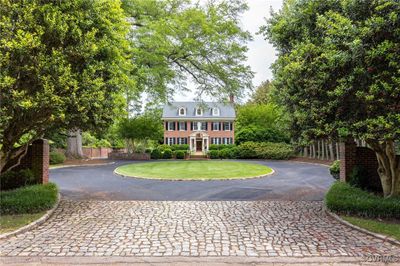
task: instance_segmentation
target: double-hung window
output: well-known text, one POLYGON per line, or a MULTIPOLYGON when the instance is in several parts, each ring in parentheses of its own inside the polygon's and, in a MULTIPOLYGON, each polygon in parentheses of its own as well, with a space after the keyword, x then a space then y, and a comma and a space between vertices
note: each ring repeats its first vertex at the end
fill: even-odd
POLYGON ((175 122, 168 122, 168 131, 174 131, 175 129, 175 122))
POLYGON ((215 131, 219 131, 220 130, 219 126, 220 128, 220 123, 218 122, 213 122, 213 125, 212 130, 215 131))
POLYGON ((186 122, 182 122, 184 121, 180 122, 179 123, 179 131, 186 131, 186 122))
POLYGON ((223 123, 224 131, 231 131, 230 124, 230 122, 225 122, 223 123))

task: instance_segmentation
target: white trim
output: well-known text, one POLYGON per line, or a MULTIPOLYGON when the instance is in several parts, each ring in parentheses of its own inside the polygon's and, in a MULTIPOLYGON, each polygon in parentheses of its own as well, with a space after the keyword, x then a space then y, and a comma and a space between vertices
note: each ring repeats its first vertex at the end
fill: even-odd
POLYGON ((220 126, 220 122, 212 122, 212 131, 221 131, 220 126), (218 126, 218 129, 215 129, 214 123, 215 124, 219 125, 218 126))
POLYGON ((235 118, 233 117, 189 117, 185 116, 187 117, 162 117, 162 120, 165 121, 222 121, 220 120, 229 121, 235 122, 235 118))
POLYGON ((220 114, 220 109, 217 107, 213 107, 212 110, 212 115, 215 116, 219 116, 220 114))
POLYGON ((170 125, 174 125, 174 123, 176 122, 172 121, 168 121, 167 124, 168 122, 168 131, 174 131, 174 126, 172 128, 172 130, 170 126, 170 125))
POLYGON ((178 115, 181 116, 186 116, 186 108, 184 107, 180 107, 178 110, 178 115), (183 112, 185 113, 181 114, 181 110, 185 111, 183 112))
POLYGON ((195 115, 198 116, 203 116, 203 109, 200 107, 196 107, 195 111, 195 115), (202 111, 200 112, 202 113, 198 114, 198 110, 202 111))

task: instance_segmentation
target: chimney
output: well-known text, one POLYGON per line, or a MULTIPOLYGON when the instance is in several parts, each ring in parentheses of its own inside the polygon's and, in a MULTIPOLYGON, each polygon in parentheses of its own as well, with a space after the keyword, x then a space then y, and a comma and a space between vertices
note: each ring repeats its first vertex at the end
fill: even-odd
POLYGON ((229 96, 229 102, 233 104, 234 102, 234 96, 235 95, 231 94, 229 96))

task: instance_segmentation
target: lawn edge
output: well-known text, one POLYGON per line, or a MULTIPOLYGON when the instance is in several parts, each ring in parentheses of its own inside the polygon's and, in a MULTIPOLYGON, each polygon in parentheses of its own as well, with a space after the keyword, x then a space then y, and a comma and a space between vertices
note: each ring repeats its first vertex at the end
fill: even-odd
POLYGON ((62 165, 51 167, 50 165, 49 170, 65 168, 72 167, 78 167, 83 166, 81 167, 95 166, 99 166, 110 165, 115 164, 115 161, 111 162, 105 163, 92 164, 88 164, 74 165, 62 165))
POLYGON ((43 216, 36 220, 20 228, 13 231, 1 234, 0 235, 0 240, 6 239, 10 237, 14 236, 18 234, 24 233, 42 224, 48 220, 52 215, 59 205, 61 199, 61 195, 59 192, 57 195, 57 200, 54 206, 43 215, 43 216))
POLYGON ((214 179, 169 179, 153 177, 144 177, 127 175, 120 173, 117 172, 118 167, 112 172, 115 174, 124 177, 141 179, 154 180, 164 181, 168 182, 179 181, 196 181, 200 182, 215 181, 223 181, 242 180, 253 179, 266 177, 271 175, 275 173, 274 169, 268 166, 272 171, 270 173, 257 176, 249 177, 228 178, 214 179))
POLYGON ((324 210, 327 215, 339 222, 343 224, 356 230, 372 236, 380 239, 395 245, 400 246, 400 241, 397 240, 389 236, 384 235, 373 232, 370 231, 366 229, 355 225, 343 219, 338 215, 332 212, 327 208, 325 204, 324 205, 324 210))

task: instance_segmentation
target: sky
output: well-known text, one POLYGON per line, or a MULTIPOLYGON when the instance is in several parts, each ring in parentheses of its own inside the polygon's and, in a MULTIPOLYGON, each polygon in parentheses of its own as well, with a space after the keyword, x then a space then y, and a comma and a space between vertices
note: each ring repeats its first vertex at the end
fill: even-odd
MULTIPOLYGON (((275 11, 279 10, 282 5, 282 0, 247 0, 250 9, 244 13, 241 18, 242 28, 249 31, 253 36, 253 41, 249 42, 248 45, 249 50, 247 54, 248 58, 247 63, 255 74, 253 80, 254 87, 257 87, 261 82, 272 78, 272 73, 270 69, 271 64, 276 60, 276 52, 272 45, 264 39, 262 35, 257 35, 260 26, 265 25, 265 19, 270 18, 270 11, 271 7, 275 11)), ((173 96, 175 101, 192 101, 194 98, 194 93, 181 94, 173 96)), ((189 84, 189 88, 195 88, 194 84, 189 84)), ((205 100, 211 100, 210 98, 205 100)))

